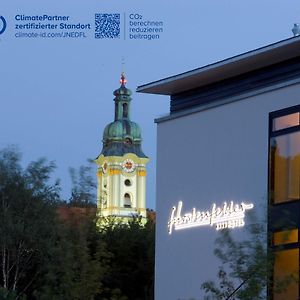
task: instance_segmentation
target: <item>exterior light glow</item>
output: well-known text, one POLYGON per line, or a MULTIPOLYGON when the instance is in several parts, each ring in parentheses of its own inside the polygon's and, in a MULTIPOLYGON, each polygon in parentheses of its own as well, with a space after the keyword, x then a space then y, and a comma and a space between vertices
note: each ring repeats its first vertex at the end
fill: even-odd
POLYGON ((172 234, 173 229, 178 230, 195 227, 202 226, 215 226, 215 229, 218 230, 229 228, 243 227, 245 224, 244 220, 245 216, 245 211, 253 208, 254 206, 252 203, 248 204, 242 202, 239 204, 235 204, 232 200, 230 203, 224 202, 223 205, 218 207, 216 204, 213 204, 211 210, 205 211, 198 211, 194 207, 191 212, 186 213, 183 215, 181 214, 183 203, 182 201, 179 201, 177 207, 175 206, 172 208, 170 218, 168 224, 168 233, 172 234))

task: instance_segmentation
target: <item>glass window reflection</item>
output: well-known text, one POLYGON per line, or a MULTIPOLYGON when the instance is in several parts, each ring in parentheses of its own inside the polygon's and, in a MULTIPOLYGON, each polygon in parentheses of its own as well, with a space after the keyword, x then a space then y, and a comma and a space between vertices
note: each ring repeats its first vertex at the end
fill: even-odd
POLYGON ((294 133, 288 134, 272 138, 271 143, 271 153, 272 167, 273 169, 271 174, 272 178, 273 187, 271 187, 273 196, 273 203, 279 203, 294 200, 300 199, 300 132, 296 132, 294 133))
POLYGON ((274 274, 274 291, 273 300, 298 300, 299 292, 298 293, 299 286, 298 288, 299 260, 299 249, 292 249, 290 250, 279 251, 275 253, 274 274))
POLYGON ((299 112, 298 112, 296 113, 295 113, 279 117, 273 119, 273 131, 279 130, 295 126, 299 125, 299 112))

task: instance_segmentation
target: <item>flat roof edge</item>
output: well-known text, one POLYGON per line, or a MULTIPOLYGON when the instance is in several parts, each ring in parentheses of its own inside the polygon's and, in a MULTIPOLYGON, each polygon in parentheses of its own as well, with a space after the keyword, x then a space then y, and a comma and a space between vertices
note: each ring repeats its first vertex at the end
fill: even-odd
POLYGON ((271 91, 280 89, 289 86, 297 84, 300 84, 300 78, 299 78, 288 81, 279 83, 275 85, 266 87, 253 91, 243 94, 236 96, 223 99, 221 99, 217 102, 207 103, 200 106, 196 106, 196 107, 181 111, 177 113, 171 114, 161 117, 156 118, 154 121, 156 124, 164 122, 183 117, 200 112, 206 110, 239 101, 258 95, 260 95, 271 91))
POLYGON ((300 45, 300 36, 298 37, 293 37, 265 46, 231 57, 205 66, 188 71, 175 75, 171 76, 155 81, 137 87, 136 92, 157 94, 166 95, 170 95, 175 94, 170 92, 170 87, 166 86, 177 81, 182 80, 186 80, 190 77, 196 76, 209 71, 221 68, 226 65, 233 64, 244 61, 256 55, 267 53, 276 49, 279 49, 288 45, 291 45, 299 43, 300 45))

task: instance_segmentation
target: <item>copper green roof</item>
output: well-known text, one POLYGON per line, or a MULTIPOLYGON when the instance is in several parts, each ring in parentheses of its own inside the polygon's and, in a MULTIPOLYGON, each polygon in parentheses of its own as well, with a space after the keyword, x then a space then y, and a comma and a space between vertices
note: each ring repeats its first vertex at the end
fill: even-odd
POLYGON ((121 87, 114 91, 115 111, 115 117, 114 121, 107 125, 104 130, 103 135, 103 148, 101 152, 104 156, 122 156, 128 153, 133 153, 140 157, 147 157, 143 152, 141 148, 141 144, 142 140, 141 135, 141 130, 138 124, 130 120, 130 107, 131 97, 132 91, 125 86, 126 82, 125 76, 123 73, 120 81, 121 87))

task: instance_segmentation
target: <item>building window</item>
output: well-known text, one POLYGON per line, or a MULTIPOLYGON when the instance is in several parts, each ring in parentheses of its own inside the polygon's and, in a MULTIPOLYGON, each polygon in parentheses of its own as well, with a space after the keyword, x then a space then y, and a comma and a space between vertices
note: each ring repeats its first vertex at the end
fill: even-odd
POLYGON ((300 131, 298 132, 289 133, 278 136, 272 138, 271 143, 271 152, 273 168, 273 203, 279 203, 287 201, 298 200, 300 196, 300 131))
POLYGON ((282 300, 291 299, 298 300, 299 294, 299 250, 299 234, 298 229, 292 229, 273 233, 273 238, 274 259, 273 276, 273 300, 282 300))
POLYGON ((124 207, 127 208, 131 208, 131 198, 129 193, 125 193, 124 198, 124 207))
POLYGON ((273 237, 273 245, 276 246, 288 244, 295 243, 299 242, 298 241, 298 229, 294 229, 290 230, 286 230, 277 232, 274 232, 273 237))
POLYGON ((297 113, 294 113, 286 115, 279 117, 273 119, 273 131, 275 131, 299 125, 299 112, 295 112, 297 113))
POLYGON ((272 279, 273 284, 268 288, 271 293, 271 299, 276 300, 299 300, 299 235, 300 217, 299 218, 300 205, 300 105, 292 107, 275 112, 270 114, 269 165, 269 222, 268 226, 270 234, 272 233, 272 241, 270 246, 274 255, 274 259, 272 279), (282 290, 277 288, 281 286, 282 290))
MULTIPOLYGON (((299 112, 291 112, 289 108, 287 112, 281 111, 271 114, 270 150, 270 182, 269 191, 270 199, 273 204, 283 203, 300 199, 300 131, 299 112)), ((300 111, 300 106, 292 108, 300 111)))
POLYGON ((299 249, 289 249, 287 250, 275 251, 274 272, 273 274, 274 278, 274 291, 273 300, 298 300, 299 294, 298 276, 299 272, 299 249), (280 290, 276 290, 281 284, 284 287, 282 293, 280 290))

